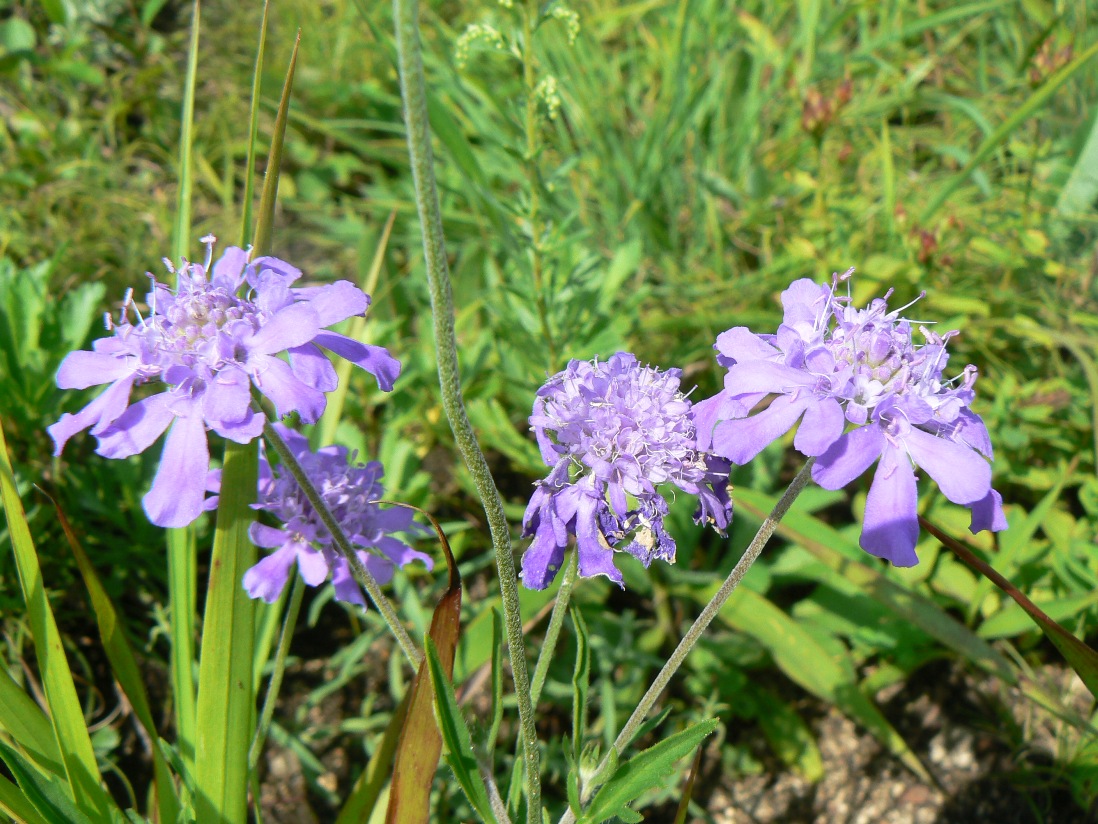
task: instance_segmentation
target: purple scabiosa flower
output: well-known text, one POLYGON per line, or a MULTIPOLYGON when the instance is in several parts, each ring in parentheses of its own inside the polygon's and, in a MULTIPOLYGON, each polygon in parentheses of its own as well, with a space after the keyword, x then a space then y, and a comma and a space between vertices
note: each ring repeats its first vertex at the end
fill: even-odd
POLYGON ((572 360, 566 369, 550 378, 537 394, 530 421, 545 463, 553 468, 547 478, 537 484, 524 517, 524 537, 534 537, 522 560, 522 580, 528 588, 543 589, 551 582, 562 563, 569 536, 576 536, 580 576, 604 575, 621 586, 623 577, 613 562, 616 545, 638 558, 646 567, 656 558, 674 563, 676 544, 662 524, 669 508, 658 487, 668 483, 700 498, 695 522, 708 521, 722 533, 729 523, 732 509, 727 489, 728 462, 698 449, 691 403, 680 390, 680 371, 641 366, 632 354, 618 353, 605 362, 572 360))
POLYGON ((65 415, 48 429, 59 456, 69 438, 88 427, 98 440, 97 453, 109 458, 124 458, 142 452, 168 431, 159 470, 143 503, 151 522, 166 527, 182 527, 195 519, 203 508, 204 487, 209 465, 207 430, 243 444, 260 434, 265 419, 252 405, 251 385, 271 401, 280 417, 295 411, 306 424, 317 421, 325 406, 325 393, 336 387, 336 371, 319 347, 330 350, 372 373, 383 390, 390 390, 401 366, 383 347, 365 345, 325 328, 368 309, 369 297, 347 280, 309 289, 292 287, 302 272, 279 258, 262 257, 249 261, 247 251, 231 246, 211 268, 214 238, 208 236, 205 264, 182 261, 174 291, 151 276, 147 316, 142 316, 128 291, 117 323, 107 317, 107 328, 114 336, 96 341, 92 351, 73 351, 63 360, 57 375, 58 387, 80 389, 108 383, 108 388, 80 412, 65 415), (166 384, 166 390, 130 404, 133 387, 152 382, 166 384), (287 351, 288 362, 277 356, 287 351))
MULTIPOLYGON (((391 580, 394 568, 418 560, 432 569, 432 559, 393 535, 401 533, 412 534, 427 531, 413 521, 413 511, 397 507, 382 509, 377 502, 384 494, 381 480, 384 472, 380 462, 355 463, 355 455, 342 446, 329 446, 312 453, 305 437, 279 424, 274 424, 353 545, 363 548, 356 550, 361 561, 381 585, 391 580)), ((290 472, 271 467, 264 457, 260 462, 259 501, 253 508, 270 513, 284 524, 278 528, 254 522, 249 533, 255 545, 274 551, 246 572, 242 582, 249 595, 272 604, 282 593, 295 561, 304 582, 315 587, 332 578, 336 599, 366 607, 366 602, 358 583, 353 579, 348 562, 334 547, 332 536, 290 472)))
POLYGON ((975 395, 976 368, 970 365, 953 380, 942 377, 948 361, 946 343, 955 331, 942 336, 920 325, 923 343, 915 342, 912 323, 887 307, 889 293, 860 310, 835 293, 839 284, 849 278, 852 269, 828 286, 798 279, 782 294, 785 320, 774 335, 757 335, 742 326, 726 331, 717 339, 718 360, 728 368, 724 392, 698 404, 711 427, 699 432, 699 445, 742 465, 800 421, 793 445, 805 455, 816 457, 812 478, 826 489, 840 489, 878 463, 869 493, 860 544, 865 550, 898 566, 913 566, 918 560, 914 548, 918 537, 916 467, 921 467, 937 482, 945 497, 972 510, 971 532, 1006 529, 1001 498, 991 487, 992 448, 984 422, 968 408, 975 395), (751 415, 752 408, 765 397, 771 397, 769 405, 751 415))

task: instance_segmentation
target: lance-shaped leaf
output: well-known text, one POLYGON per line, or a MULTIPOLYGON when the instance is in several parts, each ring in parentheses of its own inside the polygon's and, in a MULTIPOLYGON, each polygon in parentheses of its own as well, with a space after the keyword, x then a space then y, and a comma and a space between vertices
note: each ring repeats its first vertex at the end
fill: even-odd
MULTIPOLYGON (((430 792, 442 748, 442 742, 433 709, 435 694, 429 674, 429 658, 420 664, 411 688, 411 697, 397 753, 386 819, 386 824, 424 824, 430 817, 430 792)), ((455 653, 460 634, 461 581, 456 562, 441 527, 433 517, 424 513, 429 518, 439 537, 448 565, 448 586, 435 608, 428 635, 436 650, 439 670, 448 682, 452 677, 455 653)))
POLYGON ((645 792, 663 783, 675 763, 694 749, 716 728, 719 719, 708 719, 675 734, 618 765, 615 771, 595 795, 588 808, 580 819, 578 824, 597 824, 616 816, 626 821, 640 821, 641 817, 627 806, 645 792))
MULTIPOLYGON (((60 505, 51 497, 60 524, 72 551, 88 592, 106 654, 112 671, 133 709, 136 717, 151 741, 156 741, 159 737, 150 707, 142 676, 132 649, 120 625, 118 613, 60 505)), ((170 769, 158 747, 152 747, 155 790, 160 821, 171 822, 176 820, 179 810, 179 804, 170 769)))
POLYGON ((46 594, 37 555, 13 474, 3 432, 0 425, 0 491, 27 615, 54 735, 71 796, 80 808, 94 812, 100 820, 108 820, 109 811, 118 809, 101 785, 99 772, 87 727, 58 629, 46 594))
POLYGON ((1073 635, 1044 612, 1010 582, 961 543, 927 520, 920 516, 921 525, 945 546, 959 556, 963 561, 989 579, 1014 600, 1038 625, 1075 671, 1091 693, 1098 699, 1098 653, 1073 635))

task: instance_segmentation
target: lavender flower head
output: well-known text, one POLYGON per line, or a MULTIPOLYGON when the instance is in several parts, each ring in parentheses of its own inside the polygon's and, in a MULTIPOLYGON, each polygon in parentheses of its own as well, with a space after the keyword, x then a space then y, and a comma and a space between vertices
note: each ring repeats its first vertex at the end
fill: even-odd
MULTIPOLYGON (((394 534, 414 534, 425 530, 413 521, 413 511, 397 507, 382 509, 377 502, 385 495, 382 485, 383 467, 379 462, 355 463, 355 455, 342 446, 329 446, 312 453, 305 437, 279 424, 274 424, 331 511, 347 538, 358 548, 357 555, 376 580, 383 585, 391 579, 395 568, 419 559, 430 569, 434 564, 429 556, 411 548, 394 534)), ((254 544, 274 551, 246 572, 242 583, 250 596, 272 603, 280 597, 295 562, 304 582, 317 587, 331 577, 337 600, 367 606, 360 587, 351 574, 348 562, 334 547, 332 536, 288 469, 273 469, 264 457, 260 463, 259 502, 253 508, 270 513, 283 523, 281 529, 254 522, 248 532, 254 544)))
POLYGON ((273 403, 279 417, 296 411, 305 423, 315 422, 325 408, 325 393, 337 387, 336 372, 320 346, 373 373, 383 391, 391 390, 401 366, 383 347, 365 345, 325 328, 368 309, 369 297, 347 280, 309 289, 292 287, 302 272, 279 258, 262 257, 249 261, 249 252, 231 246, 211 268, 214 238, 208 236, 205 264, 184 261, 177 272, 167 260, 165 265, 178 276, 178 288, 174 291, 152 277, 144 318, 128 291, 117 323, 108 316, 105 325, 114 335, 95 341, 93 351, 73 351, 63 360, 57 375, 58 387, 80 389, 107 383, 109 387, 77 414, 66 413, 48 429, 59 456, 69 438, 89 427, 98 440, 97 453, 109 458, 124 458, 142 452, 168 431, 159 470, 143 503, 151 522, 166 527, 185 526, 201 513, 209 463, 207 430, 239 443, 247 443, 260 434, 265 419, 252 405, 251 384, 273 403), (166 390, 130 404, 133 387, 152 382, 164 383, 166 390), (288 363, 277 355, 288 351, 288 363))
POLYGON ((530 420, 545 463, 553 468, 546 479, 539 482, 524 516, 524 536, 535 538, 522 559, 522 580, 529 589, 545 589, 561 565, 570 534, 577 538, 579 574, 586 577, 603 575, 622 586, 622 575, 613 562, 616 545, 636 557, 647 567, 655 557, 673 563, 677 546, 662 524, 669 507, 658 488, 666 482, 700 498, 695 522, 710 521, 722 533, 731 519, 731 504, 727 490, 728 463, 698 449, 690 402, 680 390, 680 371, 641 366, 632 354, 618 353, 605 362, 573 360, 538 391, 530 420))
POLYGON ((924 468, 948 499, 971 509, 971 531, 1006 529, 1000 494, 991 488, 992 445, 982 420, 968 408, 975 396, 976 367, 969 365, 953 379, 943 377, 948 361, 946 343, 956 332, 940 335, 921 325, 922 344, 915 341, 912 323, 886 304, 891 292, 860 310, 835 291, 850 276, 852 269, 826 286, 799 279, 782 294, 785 318, 775 335, 756 335, 744 327, 732 328, 717 338, 718 361, 728 367, 723 392, 696 405, 701 446, 742 465, 800 421, 793 445, 804 454, 817 457, 812 478, 827 490, 845 487, 879 460, 868 497, 860 544, 865 550, 898 566, 913 566, 918 560, 914 549, 919 535, 915 467, 924 468), (774 398, 765 409, 749 414, 761 399, 774 398))

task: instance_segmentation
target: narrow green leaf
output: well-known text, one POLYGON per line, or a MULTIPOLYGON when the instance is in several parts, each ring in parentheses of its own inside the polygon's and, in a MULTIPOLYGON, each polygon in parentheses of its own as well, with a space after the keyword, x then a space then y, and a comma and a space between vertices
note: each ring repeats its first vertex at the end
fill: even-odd
POLYGON ((171 650, 171 680, 177 745, 190 773, 193 773, 194 759, 196 685, 194 676, 195 648, 194 638, 197 619, 196 590, 197 586, 196 541, 194 526, 168 529, 166 534, 167 552, 171 650))
POLYGON ((38 813, 27 796, 14 784, 5 777, 0 776, 0 813, 7 814, 12 820, 26 824, 49 824, 48 820, 38 813))
MULTIPOLYGON (((856 544, 822 521, 795 508, 787 513, 778 529, 778 534, 804 548, 834 572, 834 577, 828 582, 842 591, 846 588, 855 588, 921 629, 941 643, 1007 683, 1017 684, 1017 676, 1012 665, 993 647, 924 596, 906 589, 859 560, 865 554, 856 544)), ((740 512, 759 520, 772 509, 776 499, 751 490, 737 489, 737 506, 740 512)))
POLYGON ((46 595, 37 555, 18 493, 2 428, 0 423, 0 491, 7 520, 9 536, 14 553, 19 581, 27 611, 27 619, 33 638, 36 656, 56 741, 72 796, 81 808, 94 811, 101 820, 107 820, 109 810, 117 809, 100 784, 100 776, 83 713, 53 614, 46 595))
POLYGON ((390 719, 382 738, 365 769, 359 776, 338 815, 334 824, 358 824, 372 820, 374 810, 382 791, 392 774, 392 767, 412 692, 408 691, 390 719))
POLYGON ((700 746, 696 752, 691 768, 688 774, 687 779, 680 796, 680 801, 676 813, 674 824, 685 824, 689 811, 689 805, 692 798, 693 790, 701 767, 703 750, 700 746))
POLYGON ((847 656, 836 658, 830 650, 824 648, 809 631, 767 599, 749 589, 740 587, 720 611, 721 618, 734 628, 756 639, 767 649, 782 672, 807 691, 831 703, 864 726, 915 774, 928 783, 932 780, 920 760, 872 701, 860 689, 854 667, 847 656))
POLYGON ((274 213, 277 197, 281 161, 291 93, 301 36, 300 29, 296 38, 283 87, 279 106, 272 134, 259 209, 256 220, 255 232, 252 243, 255 257, 271 253, 270 242, 274 219, 274 213))
POLYGON ((434 693, 435 713, 446 749, 446 760, 470 803, 483 821, 495 823, 496 819, 491 809, 487 789, 479 772, 469 732, 455 697, 452 683, 444 671, 437 649, 429 636, 426 641, 427 660, 434 693))
POLYGON ((38 705, 15 681, 4 667, 0 667, 0 729, 12 737, 41 770, 64 776, 64 767, 50 721, 38 705))
POLYGON ((620 763, 609 779, 597 792, 580 820, 580 824, 598 824, 614 816, 629 820, 639 820, 635 818, 627 818, 630 812, 626 806, 648 790, 663 783, 675 762, 690 753, 707 736, 713 732, 719 723, 719 719, 708 719, 692 726, 643 751, 627 761, 620 763))
POLYGON ((1001 144, 1023 123, 1047 102, 1057 90, 1081 69, 1098 51, 1098 43, 1094 43, 1074 60, 1052 75, 990 135, 983 141, 960 171, 941 186, 921 213, 920 222, 925 225, 953 193, 991 154, 1001 144))
POLYGON ((0 758, 15 778, 20 790, 36 811, 42 815, 49 824, 95 824, 99 821, 111 821, 110 817, 103 819, 89 817, 85 810, 74 802, 63 779, 53 774, 44 774, 35 769, 19 752, 4 742, 0 740, 0 758))
MULTIPOLYGON (((434 708, 439 701, 437 694, 442 684, 435 685, 429 671, 429 659, 425 658, 418 669, 411 688, 411 697, 397 752, 385 824, 420 824, 430 819, 430 791, 442 749, 440 727, 443 723, 442 715, 436 722, 434 708)), ((438 535, 448 565, 448 586, 435 608, 428 634, 446 681, 452 679, 457 644, 460 636, 461 578, 449 544, 437 521, 428 515, 438 535)), ((468 752, 460 748, 456 753, 460 758, 468 752)), ((455 776, 461 777, 455 767, 455 776)))
POLYGON ((1092 214, 1098 197, 1098 111, 1092 118, 1092 122, 1088 137, 1056 202, 1056 210, 1065 216, 1074 217, 1092 214))
POLYGON ((576 634, 577 652, 573 676, 573 705, 572 756, 574 763, 579 764, 586 734, 588 697, 590 677, 590 648, 586 626, 579 608, 572 604, 570 612, 576 634))
POLYGON ((255 724, 254 680, 253 669, 255 607, 241 583, 244 572, 256 563, 256 549, 247 532, 255 517, 250 505, 256 501, 258 454, 257 443, 242 445, 227 441, 205 607, 196 714, 195 807, 198 821, 243 824, 247 819, 248 750, 255 724))
MULTIPOLYGON (((1034 622, 1025 609, 1016 604, 1007 602, 1007 606, 990 617, 979 626, 977 631, 980 637, 991 639, 1015 636, 1033 629, 1034 622)), ((1098 590, 1086 594, 1070 597, 1053 599, 1035 606, 1055 621, 1068 621, 1098 603, 1098 590)))
MULTIPOLYGON (((80 544, 66 516, 56 501, 50 497, 63 531, 68 541, 89 594, 102 641, 112 672, 130 703, 138 720, 152 741, 159 737, 150 707, 141 672, 129 642, 121 628, 117 612, 87 555, 80 544)), ((159 749, 152 750, 157 811, 161 822, 174 822, 179 812, 179 804, 170 770, 159 749)))
POLYGON ((860 57, 891 43, 908 39, 930 30, 955 24, 962 20, 1008 5, 1014 5, 1018 0, 980 0, 976 2, 948 7, 943 11, 933 14, 919 16, 911 22, 903 26, 893 28, 886 33, 862 44, 853 54, 860 57))
POLYGON ((254 194, 256 149, 256 144, 258 137, 258 117, 260 102, 262 79, 262 71, 265 55, 265 49, 268 24, 269 0, 265 0, 253 77, 251 98, 244 189, 242 208, 241 238, 240 242, 242 247, 246 246, 251 236, 251 223, 254 194))
POLYGON ((1098 699, 1098 653, 1073 635, 1047 615, 1009 581, 978 557, 965 546, 920 515, 919 520, 923 527, 970 566, 988 578, 1015 601, 1037 623, 1075 671, 1091 693, 1098 699))
POLYGON ((191 34, 188 55, 181 118, 180 148, 178 172, 179 184, 175 225, 173 235, 172 259, 177 262, 188 254, 191 229, 191 204, 193 185, 193 130, 200 24, 200 0, 194 0, 191 34))
POLYGON ((489 764, 493 764, 496 741, 503 716, 503 671, 504 645, 503 616, 498 607, 491 610, 492 625, 491 669, 490 674, 492 699, 491 720, 486 740, 486 756, 489 764))

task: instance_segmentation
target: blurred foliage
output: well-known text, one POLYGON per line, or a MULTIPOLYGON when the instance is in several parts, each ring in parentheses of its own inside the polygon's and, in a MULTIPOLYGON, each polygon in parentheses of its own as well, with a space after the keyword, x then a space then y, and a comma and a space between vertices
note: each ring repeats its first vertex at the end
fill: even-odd
MULTIPOLYGON (((482 1, 424 7, 426 66, 467 403, 516 527, 533 480, 545 472, 524 423, 537 385, 568 362, 627 348, 654 364, 683 367, 696 399, 715 393, 722 376, 710 350, 716 334, 735 324, 771 330, 781 317, 776 295, 789 281, 857 267, 856 300, 894 288, 898 305, 927 294, 909 313, 962 332, 951 344, 956 372, 969 361, 981 367, 978 405, 996 445, 995 482, 1004 495, 1012 528, 997 539, 967 536, 967 515, 924 484, 921 512, 962 538, 1081 638, 1098 639, 1098 483, 1095 478, 1098 443, 1098 81, 1093 62, 1071 63, 1095 44, 1085 5, 1044 2, 725 3, 715 0, 622 4, 601 0, 547 5, 534 31, 524 29, 522 4, 482 1), (1011 119, 1036 99, 1035 116, 1011 119), (1042 103, 1043 88, 1067 79, 1042 103)), ((159 262, 170 234, 189 3, 0 1, 0 198, 11 207, 0 212, 0 403, 21 481, 54 484, 112 588, 137 575, 130 618, 138 628, 162 601, 162 540, 143 520, 138 500, 155 459, 106 464, 81 437, 54 463, 41 429, 78 401, 51 388, 50 376, 66 350, 85 344, 94 318, 159 262)), ((282 0, 273 8, 262 117, 271 119, 295 28, 302 28, 301 54, 285 151, 274 252, 302 267, 310 279, 365 281, 387 217, 396 214, 365 333, 401 358, 405 371, 391 396, 354 374, 336 438, 385 463, 389 493, 444 518, 470 589, 458 674, 469 675, 490 659, 489 611, 497 603, 481 516, 439 405, 420 240, 403 136, 388 5, 353 0, 282 0)), ((904 744, 878 723, 873 693, 949 652, 939 639, 898 616, 871 591, 852 591, 789 535, 750 572, 744 597, 758 599, 756 622, 729 619, 715 625, 670 697, 678 707, 757 725, 779 759, 815 779, 822 769, 812 727, 794 699, 805 689, 858 719, 905 759, 904 744), (834 668, 812 688, 813 656, 834 668), (800 638, 801 664, 780 638, 800 638)), ((673 510, 679 565, 645 572, 625 559, 626 593, 591 580, 577 589, 592 645, 591 742, 605 746, 715 582, 728 571, 756 525, 742 510, 728 542, 694 530, 685 500, 673 510)), ((209 230, 231 241, 238 232, 254 39, 261 9, 217 0, 204 6, 195 135, 195 237, 209 230)), ((334 633, 320 679, 304 678, 296 707, 272 729, 272 739, 297 753, 317 800, 337 803, 321 754, 340 734, 360 735, 368 752, 407 685, 395 664, 385 685, 367 655, 380 634, 371 614, 364 634, 334 633), (366 677, 372 688, 339 718, 317 715, 333 692, 366 677)), ((955 617, 1017 662, 1034 667, 1055 657, 1020 611, 927 537, 914 570, 887 569, 856 550, 848 556, 955 617)), ((798 507, 850 546, 865 497, 865 489, 806 495, 798 507)), ((541 701, 546 734, 567 730, 575 646, 563 641, 541 701)), ((1053 752, 1081 806, 1095 797, 1093 743, 1065 730, 1053 752)), ((777 492, 795 469, 786 452, 774 447, 734 474, 735 485, 762 495, 777 492)), ((394 585, 420 635, 441 583, 422 577, 394 585)), ((724 766, 734 774, 762 768, 739 739, 725 744, 724 766)), ((551 749, 546 769, 560 787, 566 752, 551 749)), ((11 576, 6 550, 0 557, 0 594, 11 576)), ((537 615, 548 596, 530 593, 528 618, 537 615)), ((57 588, 74 579, 57 557, 57 588)), ((327 596, 312 599, 314 625, 327 596)))

